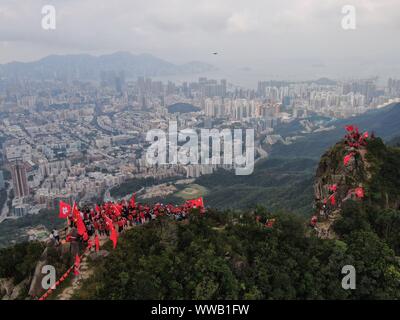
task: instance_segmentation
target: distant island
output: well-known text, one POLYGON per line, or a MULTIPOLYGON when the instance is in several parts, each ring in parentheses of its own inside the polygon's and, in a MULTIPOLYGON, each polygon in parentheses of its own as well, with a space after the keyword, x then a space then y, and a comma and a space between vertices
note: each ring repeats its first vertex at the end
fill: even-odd
POLYGON ((169 113, 186 113, 199 111, 201 110, 200 108, 188 103, 176 103, 167 107, 169 113))

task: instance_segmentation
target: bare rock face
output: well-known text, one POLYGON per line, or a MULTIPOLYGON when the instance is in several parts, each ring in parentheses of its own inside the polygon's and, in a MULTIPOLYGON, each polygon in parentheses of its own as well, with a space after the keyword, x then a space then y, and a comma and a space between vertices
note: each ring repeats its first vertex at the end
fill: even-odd
POLYGON ((47 247, 42 254, 42 255, 36 266, 28 294, 32 297, 36 297, 40 295, 40 294, 43 290, 41 283, 43 276, 44 276, 41 271, 42 271, 43 266, 47 264, 46 262, 47 258, 47 249, 48 251, 47 247))
POLYGON ((14 300, 18 298, 23 291, 25 287, 29 284, 30 279, 26 279, 16 285, 14 285, 13 279, 7 278, 2 278, 4 279, 0 279, 0 295, 2 300, 14 300))
POLYGON ((21 294, 26 286, 29 285, 30 280, 31 279, 27 278, 17 285, 14 288, 11 295, 10 296, 10 300, 14 300, 18 298, 21 294))
MULTIPOLYGON (((43 292, 44 291, 42 287, 42 279, 46 275, 42 274, 42 267, 49 263, 47 262, 48 258, 48 248, 50 247, 46 247, 46 248, 43 252, 38 262, 37 262, 30 286, 29 293, 28 293, 30 297, 39 297, 43 292)), ((62 244, 57 248, 61 256, 64 255, 68 254, 70 251, 71 247, 70 243, 67 242, 62 244)))
POLYGON ((0 279, 0 295, 3 301, 4 300, 8 300, 12 293, 14 288, 13 280, 9 278, 4 278, 0 279))

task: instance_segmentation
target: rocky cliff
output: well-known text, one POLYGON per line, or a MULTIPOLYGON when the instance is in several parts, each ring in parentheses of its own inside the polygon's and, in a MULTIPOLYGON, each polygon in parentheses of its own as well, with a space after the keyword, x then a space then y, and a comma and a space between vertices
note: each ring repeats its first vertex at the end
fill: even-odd
POLYGON ((398 209, 399 203, 398 181, 395 173, 391 174, 392 170, 398 171, 398 167, 392 163, 399 160, 399 149, 387 147, 379 138, 369 136, 367 132, 361 135, 356 127, 357 133, 351 132, 342 140, 335 145, 322 156, 317 170, 314 187, 315 207, 316 212, 314 218, 317 222, 314 227, 321 238, 336 238, 332 227, 335 221, 341 217, 342 207, 346 201, 355 201, 382 208, 389 208, 398 209), (352 135, 356 134, 355 140, 352 135), (357 141, 362 143, 353 143, 357 141))

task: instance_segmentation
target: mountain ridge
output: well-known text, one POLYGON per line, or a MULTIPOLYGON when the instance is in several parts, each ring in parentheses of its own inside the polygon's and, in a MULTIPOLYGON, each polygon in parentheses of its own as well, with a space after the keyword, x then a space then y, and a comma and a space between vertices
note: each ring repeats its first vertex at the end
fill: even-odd
POLYGON ((36 79, 50 79, 66 77, 90 80, 96 80, 100 78, 101 72, 105 72, 112 71, 117 72, 124 71, 126 77, 176 75, 180 74, 197 73, 216 70, 215 67, 209 64, 197 61, 192 61, 182 64, 175 64, 154 56, 147 53, 137 54, 133 54, 129 52, 121 51, 97 56, 87 54, 73 54, 61 55, 55 54, 47 56, 35 61, 27 62, 21 62, 15 61, 4 64, 0 64, 0 77, 26 77, 36 79))

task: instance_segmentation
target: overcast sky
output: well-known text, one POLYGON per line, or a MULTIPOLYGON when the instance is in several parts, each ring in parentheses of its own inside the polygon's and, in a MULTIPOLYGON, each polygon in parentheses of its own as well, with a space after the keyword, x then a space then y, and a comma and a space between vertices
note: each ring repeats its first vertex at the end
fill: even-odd
POLYGON ((400 72, 400 0, 197 0, 11 0, 0 0, 0 63, 15 61, 31 61, 49 54, 80 53, 102 54, 117 51, 129 51, 133 53, 149 53, 175 63, 183 63, 193 60, 208 62, 222 68, 245 68, 274 75, 283 73, 286 77, 311 71, 318 75, 350 77, 378 74, 394 76, 400 72), (47 4, 54 5, 57 13, 57 27, 55 31, 44 31, 41 26, 41 7, 47 4), (345 30, 341 27, 342 7, 346 4, 356 6, 357 30, 345 30), (219 56, 210 55, 214 51, 219 51, 219 56))

